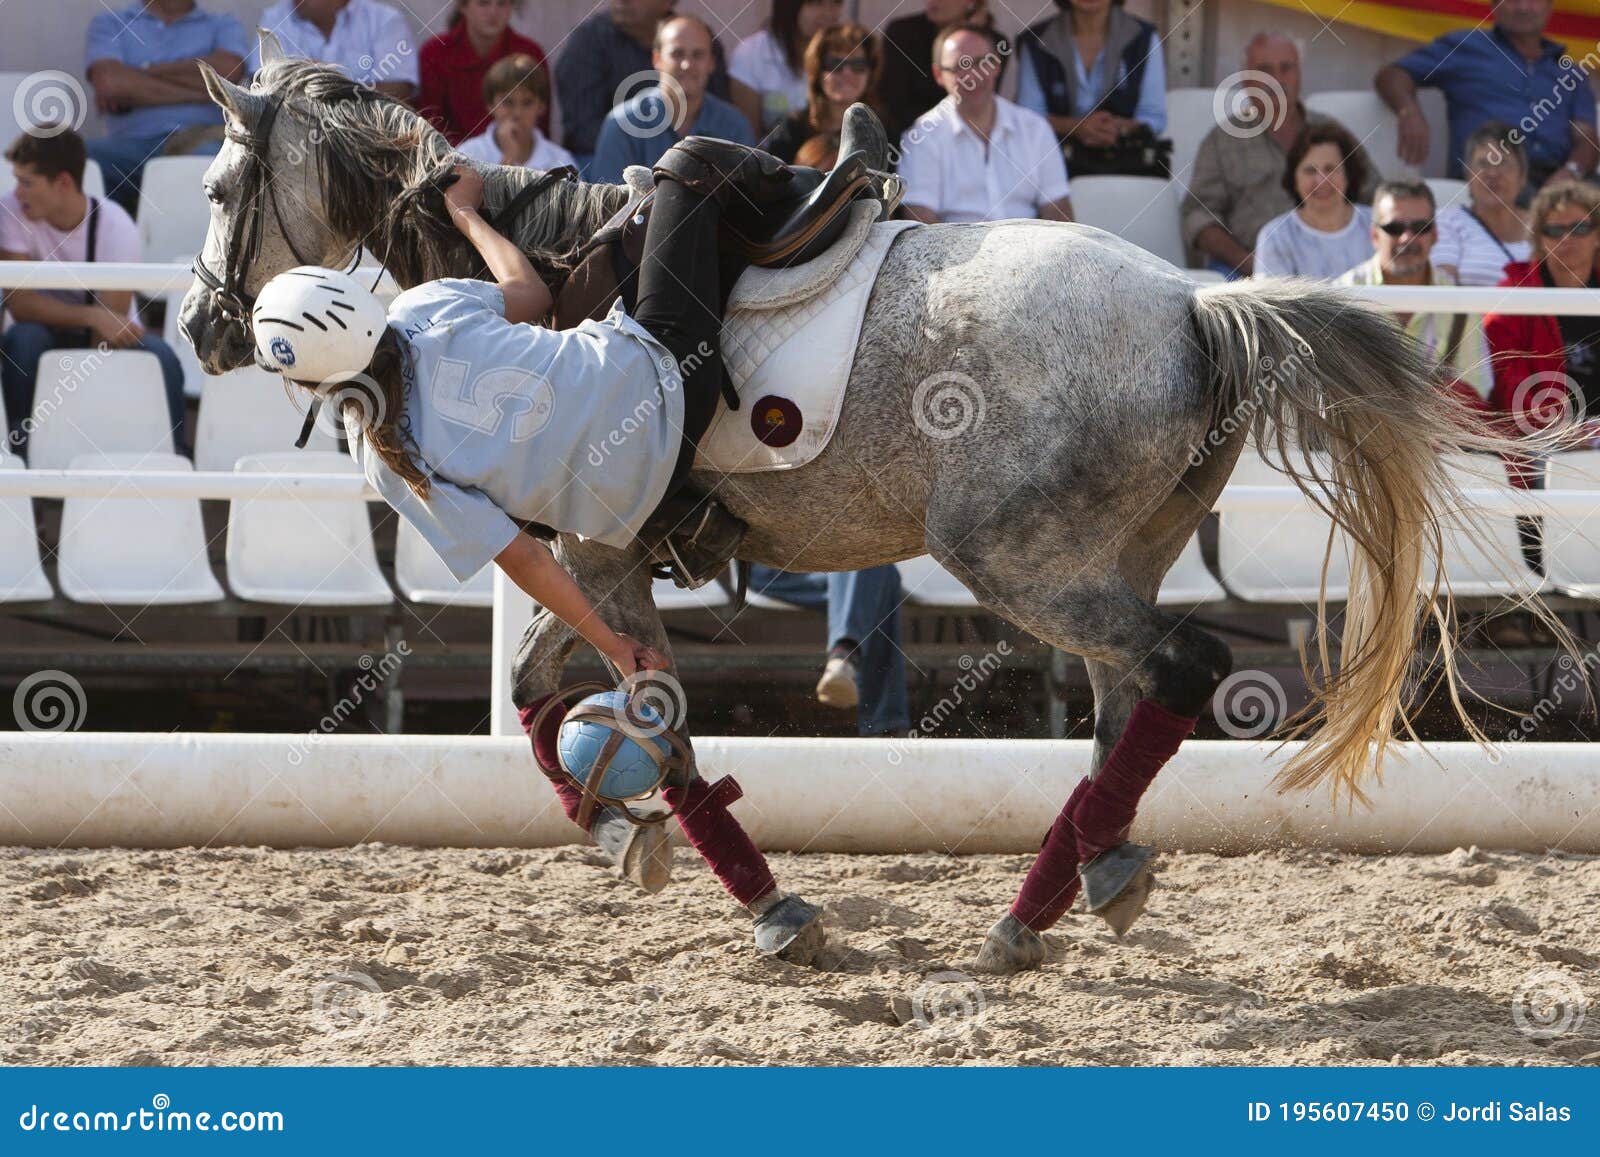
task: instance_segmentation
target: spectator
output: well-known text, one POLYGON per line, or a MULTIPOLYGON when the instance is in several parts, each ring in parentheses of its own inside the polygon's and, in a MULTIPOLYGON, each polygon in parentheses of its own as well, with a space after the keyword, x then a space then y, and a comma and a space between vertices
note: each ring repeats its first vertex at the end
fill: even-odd
POLYGON ((459 145, 457 151, 476 161, 545 170, 575 165, 570 153, 547 139, 539 130, 539 121, 549 109, 550 81, 548 69, 531 55, 515 54, 500 60, 489 69, 485 79, 482 96, 494 116, 489 128, 459 145))
MULTIPOLYGON (((87 152, 83 138, 68 129, 48 135, 21 135, 9 147, 4 156, 12 166, 17 188, 0 200, 0 261, 140 262, 141 241, 134 220, 115 202, 86 197, 81 188, 87 152)), ((33 411, 38 369, 45 353, 53 349, 104 346, 119 350, 143 349, 160 359, 176 448, 183 453, 184 400, 182 367, 172 349, 138 322, 132 291, 10 290, 5 303, 13 322, 0 337, 0 377, 9 424, 10 450, 22 455, 27 441, 27 423, 33 411)))
MULTIPOLYGON (((409 101, 418 87, 419 71, 416 45, 407 21, 399 10, 376 0, 281 0, 261 13, 260 26, 275 34, 286 54, 336 65, 356 80, 396 99, 409 101)), ((252 75, 260 66, 258 44, 251 49, 248 67, 252 75)))
MULTIPOLYGON (((1266 32, 1256 35, 1245 48, 1246 73, 1269 77, 1271 82, 1246 79, 1241 95, 1244 104, 1226 123, 1213 128, 1201 142, 1188 178, 1182 221, 1185 241, 1206 266, 1229 277, 1250 275, 1254 267, 1254 251, 1260 229, 1271 219, 1292 210, 1295 202, 1283 183, 1288 152, 1304 128, 1336 123, 1319 114, 1307 111, 1301 100, 1301 62, 1298 48, 1285 34, 1266 32)), ((1358 188, 1355 201, 1368 202, 1376 181, 1376 171, 1359 148, 1367 185, 1358 188)))
POLYGON ((743 144, 755 143, 749 123, 733 105, 706 91, 714 66, 714 38, 707 23, 695 16, 672 16, 663 21, 657 30, 652 65, 669 86, 653 85, 607 114, 590 165, 590 180, 617 183, 627 165, 651 166, 676 142, 690 135, 715 137, 743 144))
MULTIPOLYGON (((555 63, 555 80, 563 125, 563 144, 587 170, 605 120, 615 106, 639 94, 653 69, 654 42, 658 26, 672 10, 674 0, 609 0, 608 9, 588 15, 567 37, 555 63)), ((725 101, 729 95, 729 83, 720 44, 713 39, 714 65, 706 91, 725 101)))
POLYGON ((191 0, 138 0, 123 9, 98 11, 89 22, 86 41, 86 73, 109 134, 88 143, 88 153, 100 166, 109 196, 131 214, 135 212, 143 167, 150 157, 166 153, 216 154, 222 142, 223 113, 208 97, 196 62, 202 59, 227 79, 239 81, 248 44, 244 29, 233 15, 204 12, 191 0))
POLYGON ((823 574, 790 573, 759 565, 752 567, 751 589, 783 602, 811 609, 826 609, 828 616, 829 650, 822 675, 816 687, 816 696, 823 705, 844 709, 855 707, 860 736, 905 735, 910 728, 905 655, 900 642, 900 606, 904 597, 897 568, 891 564, 854 572, 823 574))
POLYGON ((1297 207, 1269 221, 1258 234, 1253 276, 1299 276, 1331 280, 1369 258, 1373 252, 1370 209, 1351 200, 1352 190, 1364 187, 1367 168, 1352 134, 1335 123, 1308 125, 1289 150, 1282 185, 1297 207))
POLYGON ((824 170, 830 170, 836 165, 839 135, 818 134, 805 141, 796 152, 793 164, 824 170))
POLYGON ((1017 104, 1044 117, 1069 150, 1069 165, 1086 153, 1085 159, 1107 157, 1119 140, 1139 132, 1157 138, 1166 126, 1166 89, 1164 55, 1154 25, 1125 13, 1121 0, 1056 0, 1058 14, 1028 28, 1018 39, 1022 49, 1018 75, 1017 104))
MULTIPOLYGON (((420 51, 420 89, 416 107, 455 145, 488 129, 491 117, 484 90, 487 74, 495 63, 515 54, 530 57, 541 68, 548 64, 541 45, 509 28, 511 16, 523 0, 455 0, 448 30, 424 44, 420 51)), ((537 125, 542 133, 548 134, 550 100, 547 90, 537 125)))
POLYGON ((821 152, 836 152, 843 114, 852 103, 863 102, 876 110, 878 104, 875 89, 880 60, 878 41, 862 24, 848 23, 831 27, 816 34, 807 45, 804 58, 807 89, 806 103, 783 119, 771 133, 763 146, 784 161, 809 164, 798 157, 803 146, 818 138, 830 146, 821 152))
MULTIPOLYGON (((1600 317, 1537 316, 1489 313, 1483 325, 1494 360, 1493 408, 1511 416, 1520 428, 1539 428, 1561 417, 1564 411, 1600 417, 1600 317)), ((1600 248, 1600 190, 1587 183, 1567 182, 1543 190, 1532 202, 1533 255, 1530 261, 1508 264, 1501 286, 1600 289, 1595 267, 1600 248)), ((1529 478, 1515 469, 1512 481, 1527 486, 1529 478)))
POLYGON ((923 12, 892 21, 884 29, 883 61, 879 87, 884 124, 891 140, 896 140, 924 113, 942 100, 946 94, 931 72, 934 38, 942 28, 958 23, 993 28, 993 19, 984 0, 925 0, 923 12))
POLYGON ((949 95, 903 136, 900 172, 906 184, 905 213, 914 220, 967 222, 1032 217, 1058 221, 1072 220, 1067 170, 1053 132, 1044 118, 995 95, 998 49, 992 33, 980 27, 955 25, 942 30, 934 41, 934 75, 949 95))
POLYGON ((1511 127, 1499 122, 1487 122, 1467 139, 1464 158, 1469 200, 1468 206, 1452 206, 1438 213, 1438 243, 1432 256, 1436 265, 1452 274, 1461 285, 1491 286, 1500 284, 1509 263, 1529 261, 1532 251, 1527 212, 1515 203, 1528 177, 1525 151, 1512 137, 1511 127))
MULTIPOLYGON (((1429 186, 1423 181, 1397 180, 1379 184, 1372 206, 1372 240, 1374 256, 1337 278, 1340 285, 1355 286, 1397 285, 1410 286, 1457 284, 1453 277, 1430 262, 1437 238, 1435 200, 1429 186)), ((1480 316, 1466 314, 1397 313, 1397 322, 1428 352, 1441 371, 1441 383, 1474 411, 1488 411, 1492 384, 1489 359, 1480 316)))
POLYGON ((735 48, 728 66, 731 102, 747 117, 758 136, 771 131, 783 118, 806 107, 808 85, 804 69, 804 52, 815 34, 840 21, 844 0, 773 0, 768 24, 735 48))
POLYGON ((1477 27, 1448 33, 1378 71, 1375 88, 1399 118, 1399 154, 1406 163, 1419 166, 1428 158, 1429 128, 1416 96, 1418 87, 1438 87, 1446 97, 1450 144, 1447 175, 1460 176, 1468 138, 1489 119, 1523 127, 1532 188, 1543 187, 1553 180, 1582 179, 1593 170, 1600 155, 1596 140, 1596 97, 1582 68, 1573 62, 1562 45, 1543 36, 1552 12, 1552 0, 1491 0, 1492 29, 1477 27))

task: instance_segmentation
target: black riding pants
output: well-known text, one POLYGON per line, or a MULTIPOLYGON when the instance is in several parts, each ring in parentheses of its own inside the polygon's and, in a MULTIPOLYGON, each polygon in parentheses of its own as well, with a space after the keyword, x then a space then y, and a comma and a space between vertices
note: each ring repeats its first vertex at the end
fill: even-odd
POLYGON ((683 385, 684 413, 680 451, 666 498, 678 493, 693 463, 696 446, 714 418, 724 376, 719 341, 723 315, 723 288, 738 271, 719 256, 717 232, 722 210, 714 200, 672 181, 658 182, 643 247, 632 317, 667 348, 678 363, 683 385))

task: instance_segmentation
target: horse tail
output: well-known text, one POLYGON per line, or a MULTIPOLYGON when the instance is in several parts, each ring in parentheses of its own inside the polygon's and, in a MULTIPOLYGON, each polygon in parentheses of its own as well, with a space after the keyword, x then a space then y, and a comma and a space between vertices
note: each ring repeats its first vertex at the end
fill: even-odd
MULTIPOLYGON (((1280 791, 1329 784, 1334 795, 1365 801, 1362 785, 1369 775, 1380 777, 1383 758, 1398 728, 1415 740, 1410 712, 1417 688, 1408 686, 1411 663, 1430 620, 1437 626, 1438 664, 1453 707, 1473 740, 1488 741, 1464 708, 1458 671, 1454 606, 1442 569, 1444 529, 1454 522, 1482 531, 1481 517, 1468 510, 1443 458, 1450 451, 1526 452, 1556 444, 1556 433, 1516 439, 1469 422, 1465 408, 1440 388, 1438 373, 1425 351, 1380 310, 1336 289, 1294 279, 1207 286, 1193 296, 1193 323, 1214 375, 1216 405, 1210 435, 1247 428, 1263 455, 1282 471, 1350 540, 1350 591, 1340 635, 1337 671, 1330 661, 1325 600, 1320 596, 1313 642, 1319 670, 1306 666, 1313 700, 1282 729, 1281 737, 1307 740, 1274 780, 1280 791)), ((1577 655, 1571 636, 1535 595, 1520 599, 1577 655)), ((1324 586, 1334 544, 1331 538, 1323 562, 1324 586)))

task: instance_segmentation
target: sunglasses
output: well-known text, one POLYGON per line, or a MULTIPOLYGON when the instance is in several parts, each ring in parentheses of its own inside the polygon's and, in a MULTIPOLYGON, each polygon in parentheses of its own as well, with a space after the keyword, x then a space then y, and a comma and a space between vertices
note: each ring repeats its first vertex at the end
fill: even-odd
POLYGON ((1583 220, 1566 226, 1547 223, 1540 228, 1540 234, 1547 239, 1558 240, 1573 236, 1580 237, 1585 237, 1591 234, 1595 228, 1595 223, 1589 220, 1583 220))
POLYGON ((830 57, 823 60, 823 68, 825 72, 833 72, 843 70, 864 74, 870 70, 870 62, 863 57, 850 57, 846 58, 830 57))
POLYGON ((1408 221, 1393 221, 1377 226, 1381 231, 1391 237, 1398 238, 1409 233, 1418 236, 1425 235, 1434 229, 1435 223, 1432 218, 1408 221))

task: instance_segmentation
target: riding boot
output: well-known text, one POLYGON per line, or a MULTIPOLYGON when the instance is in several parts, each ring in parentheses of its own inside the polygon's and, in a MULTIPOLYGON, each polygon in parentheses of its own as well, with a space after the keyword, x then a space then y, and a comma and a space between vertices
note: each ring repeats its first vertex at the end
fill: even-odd
POLYGON ((657 561, 668 569, 668 573, 678 587, 697 589, 721 575, 734 559, 747 530, 746 523, 729 512, 713 497, 684 489, 664 499, 640 529, 638 538, 655 552, 657 561))

